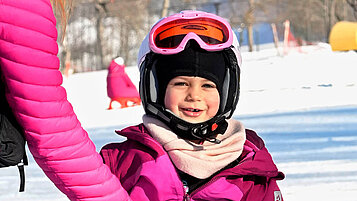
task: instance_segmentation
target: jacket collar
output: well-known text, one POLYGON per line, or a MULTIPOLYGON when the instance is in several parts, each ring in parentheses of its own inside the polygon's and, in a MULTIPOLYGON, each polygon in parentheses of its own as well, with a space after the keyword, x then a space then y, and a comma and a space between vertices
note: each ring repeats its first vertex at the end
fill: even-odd
MULTIPOLYGON (((232 168, 227 169, 218 174, 219 176, 229 175, 233 174, 239 176, 250 175, 254 175, 267 177, 272 178, 282 179, 285 177, 283 173, 279 172, 264 144, 263 140, 252 130, 246 129, 247 139, 244 145, 243 153, 241 155, 238 160, 239 160, 238 165, 232 168)), ((128 139, 136 141, 154 150, 160 154, 166 154, 165 150, 163 149, 161 145, 150 136, 148 130, 142 123, 138 125, 128 127, 120 131, 118 130, 115 132, 118 134, 128 138, 128 139)))
POLYGON ((222 174, 227 174, 231 175, 231 174, 244 176, 245 175, 253 175, 267 177, 271 178, 284 179, 285 175, 281 172, 279 172, 270 154, 266 148, 262 139, 252 130, 246 129, 247 139, 244 145, 244 149, 238 163, 235 167, 222 171, 222 174))

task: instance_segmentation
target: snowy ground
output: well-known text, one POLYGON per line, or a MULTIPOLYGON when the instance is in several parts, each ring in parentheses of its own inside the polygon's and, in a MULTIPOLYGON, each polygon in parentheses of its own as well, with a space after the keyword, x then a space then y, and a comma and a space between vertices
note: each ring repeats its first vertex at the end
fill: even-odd
MULTIPOLYGON (((318 200, 330 201, 328 200, 357 201, 357 52, 331 52, 328 44, 319 44, 314 46, 302 47, 300 51, 298 49, 292 50, 285 56, 277 56, 277 51, 273 49, 250 53, 244 51, 241 79, 241 95, 236 112, 233 117, 243 122, 247 127, 257 131, 264 139, 277 164, 278 168, 286 174, 286 179, 279 182, 285 201, 318 200)), ((109 100, 106 95, 106 78, 107 70, 89 73, 76 74, 64 79, 63 85, 67 90, 68 96, 82 124, 88 131, 98 150, 107 142, 124 140, 114 134, 113 130, 140 122, 143 109, 139 106, 123 109, 107 110, 109 100)), ((30 156, 30 164, 26 169, 26 193, 17 193, 19 183, 17 168, 0 169, 0 200, 39 200, 43 201, 67 200, 65 196, 60 193, 41 171, 30 156)), ((138 75, 136 67, 127 67, 126 71, 136 85, 138 82, 138 75)))

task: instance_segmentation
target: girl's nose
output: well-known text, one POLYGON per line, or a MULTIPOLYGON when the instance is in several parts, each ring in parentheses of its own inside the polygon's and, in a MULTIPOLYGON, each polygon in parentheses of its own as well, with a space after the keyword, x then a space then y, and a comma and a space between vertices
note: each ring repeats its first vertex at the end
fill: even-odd
POLYGON ((190 86, 188 90, 188 92, 186 98, 189 101, 197 101, 201 100, 202 92, 200 89, 200 87, 196 86, 190 86))

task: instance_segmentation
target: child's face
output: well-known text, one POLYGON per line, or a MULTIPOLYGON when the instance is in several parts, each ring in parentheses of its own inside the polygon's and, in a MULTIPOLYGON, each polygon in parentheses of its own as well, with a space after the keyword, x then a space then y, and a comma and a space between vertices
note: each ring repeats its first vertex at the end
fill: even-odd
POLYGON ((169 82, 167 87, 164 101, 165 107, 181 118, 191 123, 198 123, 206 121, 215 116, 219 109, 220 101, 219 93, 216 87, 215 83, 207 79, 199 77, 187 76, 177 76, 169 82))

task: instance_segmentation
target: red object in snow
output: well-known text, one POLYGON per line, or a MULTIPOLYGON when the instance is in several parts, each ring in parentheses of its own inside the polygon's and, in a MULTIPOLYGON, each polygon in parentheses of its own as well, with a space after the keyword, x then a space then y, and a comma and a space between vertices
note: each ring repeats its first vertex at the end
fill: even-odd
POLYGON ((107 95, 111 100, 108 109, 112 109, 112 105, 113 101, 119 102, 121 106, 120 108, 123 108, 131 106, 140 105, 141 101, 140 96, 137 89, 128 76, 125 71, 125 66, 122 58, 120 57, 112 61, 108 69, 107 82, 107 95))

